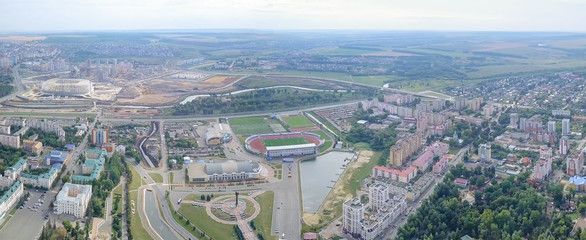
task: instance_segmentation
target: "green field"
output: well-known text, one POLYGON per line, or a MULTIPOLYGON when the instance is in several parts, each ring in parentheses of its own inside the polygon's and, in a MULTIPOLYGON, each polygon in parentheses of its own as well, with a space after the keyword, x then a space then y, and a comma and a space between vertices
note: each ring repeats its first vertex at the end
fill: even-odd
POLYGON ((244 117, 240 118, 233 118, 229 120, 231 126, 236 135, 249 135, 260 134, 273 133, 268 123, 265 119, 267 117, 244 117))
POLYGON ((156 173, 148 173, 151 178, 157 183, 163 183, 163 178, 160 174, 156 173))
POLYGON ((277 239, 277 236, 270 236, 271 232, 271 228, 273 208, 274 196, 274 192, 269 191, 259 195, 256 199, 261 207, 261 210, 258 216, 253 220, 257 229, 255 233, 262 231, 263 235, 266 239, 277 239))
POLYGON ((300 115, 294 115, 296 116, 291 116, 285 117, 283 118, 286 123, 292 128, 298 128, 314 126, 314 124, 304 116, 300 115))
POLYGON ((304 139, 305 138, 299 137, 297 138, 293 138, 273 139, 269 139, 263 140, 264 145, 267 147, 277 146, 292 145, 304 144, 308 142, 304 139))
POLYGON ((192 225, 193 223, 196 227, 204 232, 213 239, 235 239, 232 225, 227 225, 221 224, 215 221, 207 215, 205 208, 201 207, 195 207, 190 204, 180 204, 179 212, 189 220, 192 225))

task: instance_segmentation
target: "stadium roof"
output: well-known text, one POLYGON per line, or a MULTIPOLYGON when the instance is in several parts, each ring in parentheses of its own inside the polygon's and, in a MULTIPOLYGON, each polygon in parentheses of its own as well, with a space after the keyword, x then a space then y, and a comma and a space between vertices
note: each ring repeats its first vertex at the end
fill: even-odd
POLYGON ((254 170, 259 168, 259 164, 255 162, 227 162, 223 163, 207 163, 205 167, 205 170, 206 174, 210 175, 217 174, 222 174, 226 173, 229 174, 233 173, 250 172, 254 172, 256 171, 254 170))
POLYGON ((290 145, 276 146, 266 147, 267 152, 268 151, 283 150, 294 149, 303 148, 316 147, 315 143, 307 143, 305 144, 290 145))

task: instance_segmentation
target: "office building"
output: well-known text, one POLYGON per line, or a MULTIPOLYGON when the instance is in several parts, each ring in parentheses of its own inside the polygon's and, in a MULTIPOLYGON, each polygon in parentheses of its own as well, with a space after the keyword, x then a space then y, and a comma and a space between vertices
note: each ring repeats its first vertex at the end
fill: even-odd
POLYGON ((69 214, 74 216, 80 218, 84 217, 87 208, 92 194, 92 185, 82 185, 67 183, 66 182, 57 196, 55 203, 57 210, 57 214, 69 214))

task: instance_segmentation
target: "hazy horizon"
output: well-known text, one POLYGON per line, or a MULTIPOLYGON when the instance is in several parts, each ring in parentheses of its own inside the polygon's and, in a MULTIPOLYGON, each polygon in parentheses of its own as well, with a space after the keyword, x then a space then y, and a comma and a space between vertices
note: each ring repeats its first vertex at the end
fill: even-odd
POLYGON ((228 0, 219 1, 205 0, 195 2, 186 0, 106 0, 102 1, 74 0, 46 0, 2 1, 4 12, 0 17, 0 21, 7 23, 0 26, 0 32, 9 33, 101 31, 156 30, 182 31, 195 30, 286 30, 290 31, 309 30, 374 30, 397 31, 410 30, 435 31, 560 32, 586 32, 586 15, 582 13, 586 6, 586 0, 537 1, 523 0, 512 0, 478 1, 456 0, 445 2, 429 0, 402 1, 394 0, 389 1, 377 0, 354 1, 350 0, 297 1, 291 0, 254 0, 250 1, 228 0))

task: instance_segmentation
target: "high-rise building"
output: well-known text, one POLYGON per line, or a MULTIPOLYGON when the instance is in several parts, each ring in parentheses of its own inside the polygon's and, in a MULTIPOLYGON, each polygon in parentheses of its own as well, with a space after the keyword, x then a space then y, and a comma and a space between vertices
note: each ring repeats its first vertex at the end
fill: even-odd
POLYGON ((571 131, 570 133, 570 119, 563 119, 562 122, 562 135, 570 135, 571 131))
POLYGON ((374 183, 376 184, 372 184, 369 188, 369 199, 371 203, 371 207, 373 211, 377 211, 388 208, 387 207, 388 202, 390 199, 389 190, 387 186, 384 185, 379 183, 374 183))
POLYGON ((555 133, 556 131, 556 121, 548 121, 547 128, 547 133, 555 133))
POLYGON ((108 144, 109 142, 108 130, 100 129, 93 129, 92 132, 91 136, 91 140, 92 144, 100 145, 104 144, 108 144))
POLYGON ((518 113, 511 113, 510 116, 510 123, 509 125, 513 126, 517 126, 519 121, 519 117, 518 113))
POLYGON ((489 144, 480 144, 479 146, 478 153, 480 160, 486 161, 487 160, 491 160, 491 145, 489 144))
POLYGON ((351 235, 358 236, 362 234, 362 226, 361 222, 363 221, 364 217, 364 206, 358 198, 354 198, 347 201, 343 204, 343 230, 351 235))
POLYGON ((579 175, 581 174, 584 166, 584 151, 577 151, 571 155, 567 157, 567 161, 566 165, 567 169, 566 174, 570 176, 579 175))
POLYGON ((559 145, 559 154, 562 155, 567 155, 568 153, 570 144, 569 143, 569 138, 567 136, 563 136, 560 140, 559 145))

